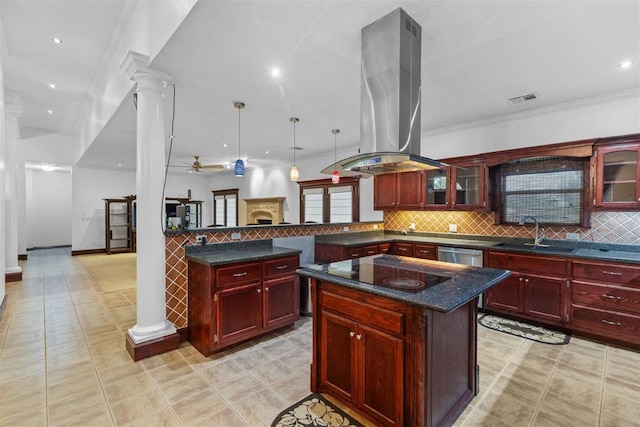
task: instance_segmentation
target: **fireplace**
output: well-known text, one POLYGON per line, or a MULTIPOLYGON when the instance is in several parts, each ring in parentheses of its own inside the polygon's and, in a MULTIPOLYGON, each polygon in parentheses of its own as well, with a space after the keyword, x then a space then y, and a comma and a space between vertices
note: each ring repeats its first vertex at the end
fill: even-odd
POLYGON ((286 197, 271 197, 269 198, 262 198, 244 199, 246 206, 246 221, 247 225, 254 225, 259 224, 263 225, 270 224, 278 224, 284 220, 284 213, 283 204, 286 197))

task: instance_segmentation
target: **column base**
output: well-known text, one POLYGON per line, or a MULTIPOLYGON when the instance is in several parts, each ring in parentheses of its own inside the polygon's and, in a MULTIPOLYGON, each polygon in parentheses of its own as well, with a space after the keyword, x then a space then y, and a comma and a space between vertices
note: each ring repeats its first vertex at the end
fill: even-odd
POLYGON ((139 344, 176 333, 176 328, 172 323, 165 319, 162 323, 147 327, 141 327, 136 325, 128 330, 128 335, 135 344, 139 344))
POLYGON ((12 282, 21 281, 22 279, 22 268, 18 266, 17 267, 5 268, 5 282, 12 282))
POLYGON ((170 335, 136 344, 130 335, 126 333, 126 349, 132 359, 136 362, 142 359, 150 357, 164 353, 178 348, 180 341, 180 334, 176 332, 170 335))

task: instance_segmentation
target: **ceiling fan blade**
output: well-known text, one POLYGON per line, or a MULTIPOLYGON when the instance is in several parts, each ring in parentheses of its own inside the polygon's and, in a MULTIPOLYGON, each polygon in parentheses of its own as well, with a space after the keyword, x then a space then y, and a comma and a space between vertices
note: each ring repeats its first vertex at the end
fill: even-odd
POLYGON ((214 165, 200 165, 200 168, 203 169, 211 169, 222 170, 226 167, 225 166, 220 164, 216 164, 214 165))

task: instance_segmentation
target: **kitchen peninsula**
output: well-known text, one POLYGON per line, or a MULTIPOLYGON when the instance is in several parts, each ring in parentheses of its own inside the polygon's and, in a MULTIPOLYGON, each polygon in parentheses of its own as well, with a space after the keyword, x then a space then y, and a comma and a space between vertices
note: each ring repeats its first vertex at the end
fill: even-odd
POLYGON ((447 263, 388 255, 376 255, 362 258, 300 268, 298 274, 311 279, 313 303, 313 357, 311 377, 311 391, 330 394, 385 426, 429 426, 450 425, 478 392, 476 323, 478 295, 508 277, 510 271, 471 267, 447 263))

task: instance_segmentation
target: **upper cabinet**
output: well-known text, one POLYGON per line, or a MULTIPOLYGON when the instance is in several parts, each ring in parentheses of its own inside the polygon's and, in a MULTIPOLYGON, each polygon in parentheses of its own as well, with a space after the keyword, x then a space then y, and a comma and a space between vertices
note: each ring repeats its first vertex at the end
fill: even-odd
POLYGON ((596 165, 595 200, 595 206, 599 209, 611 209, 615 210, 626 209, 640 209, 640 136, 633 138, 627 138, 613 139, 602 144, 597 144, 595 157, 596 165))
POLYGON ((457 164, 444 169, 426 171, 425 209, 429 210, 436 209, 459 210, 483 210, 487 208, 487 168, 485 164, 476 162, 457 164))
POLYGON ((377 175, 374 178, 374 209, 379 210, 485 210, 487 205, 487 169, 484 163, 475 162, 448 167, 443 169, 423 171, 417 171, 377 175))

